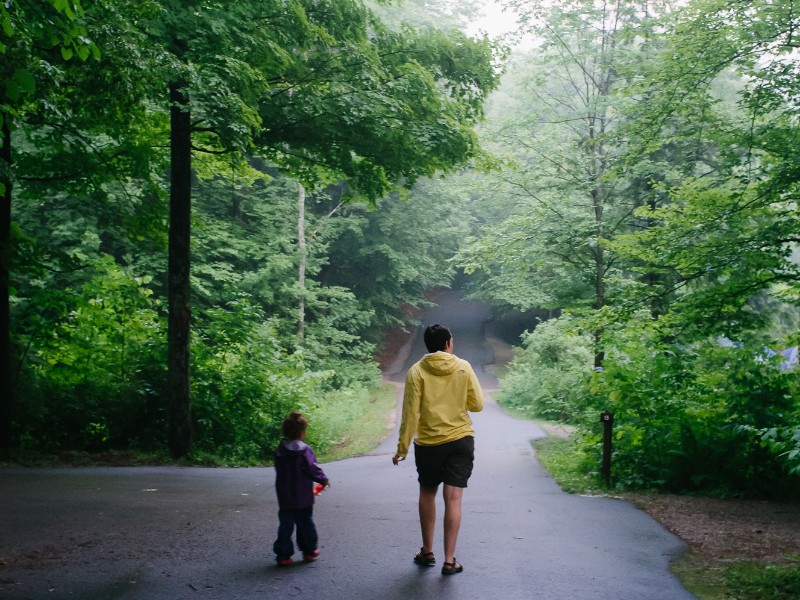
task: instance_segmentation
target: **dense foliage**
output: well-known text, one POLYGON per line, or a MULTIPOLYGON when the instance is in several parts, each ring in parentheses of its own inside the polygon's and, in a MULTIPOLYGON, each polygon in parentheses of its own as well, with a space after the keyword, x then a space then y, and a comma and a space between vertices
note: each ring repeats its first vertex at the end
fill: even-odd
POLYGON ((369 398, 381 378, 373 358, 385 326, 404 325, 409 310, 424 305, 426 291, 457 279, 500 310, 536 311, 554 318, 526 333, 502 383, 501 401, 524 413, 579 425, 583 451, 596 464, 600 449, 600 411, 615 413, 614 482, 621 486, 759 496, 800 496, 800 394, 796 364, 787 358, 799 340, 798 90, 797 14, 790 0, 655 2, 510 2, 534 48, 513 53, 500 91, 494 95, 503 46, 440 28, 462 25, 478 6, 415 0, 401 6, 352 0, 240 2, 153 0, 13 0, 0 5, 2 168, 0 172, 0 384, 0 442, 25 451, 133 448, 182 455, 190 443, 197 453, 245 461, 267 458, 284 412, 296 406, 322 419, 315 442, 330 444, 350 398, 369 398))
POLYGON ((521 337, 522 345, 515 358, 510 364, 499 395, 500 402, 535 418, 572 423, 578 422, 582 415, 581 407, 576 400, 576 391, 583 384, 592 361, 590 338, 570 330, 569 320, 565 318, 545 321, 537 326, 534 331, 524 333, 521 337))
POLYGON ((599 462, 602 410, 614 412, 614 480, 620 486, 758 496, 800 497, 800 397, 796 362, 787 359, 797 344, 798 223, 796 167, 797 106, 796 15, 790 2, 774 2, 604 3, 576 0, 551 6, 546 3, 512 3, 523 13, 523 26, 538 35, 539 47, 516 63, 509 82, 488 121, 487 140, 508 153, 510 164, 496 184, 512 199, 461 251, 459 262, 480 275, 475 294, 524 310, 535 308, 563 309, 568 316, 523 336, 523 346, 503 382, 503 401, 535 416, 565 419, 582 427, 584 448, 599 462), (585 359, 594 351, 594 369, 585 359))
MULTIPOLYGON (((449 282, 452 245, 432 244, 417 221, 431 218, 429 200, 449 215, 456 200, 434 183, 414 183, 484 157, 472 127, 482 118, 484 99, 499 81, 493 43, 452 30, 388 28, 360 0, 246 2, 86 0, 13 1, 0 6, 2 69, 2 281, 2 446, 25 451, 136 449, 182 456, 188 452, 244 461, 266 459, 277 441, 281 418, 293 407, 331 418, 325 399, 368 395, 380 380, 373 355, 384 325, 405 323, 403 308, 424 302, 424 289, 449 282), (382 275, 365 277, 376 266, 382 275)), ((445 225, 457 238, 462 225, 445 225)))

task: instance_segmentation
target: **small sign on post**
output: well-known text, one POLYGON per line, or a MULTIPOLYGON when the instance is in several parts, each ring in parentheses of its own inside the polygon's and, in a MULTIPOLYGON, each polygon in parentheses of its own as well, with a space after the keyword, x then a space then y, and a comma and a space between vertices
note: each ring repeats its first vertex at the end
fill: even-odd
POLYGON ((614 415, 607 411, 602 413, 600 419, 604 426, 603 447, 603 452, 601 470, 601 474, 607 486, 610 486, 611 476, 612 433, 614 419, 614 415))

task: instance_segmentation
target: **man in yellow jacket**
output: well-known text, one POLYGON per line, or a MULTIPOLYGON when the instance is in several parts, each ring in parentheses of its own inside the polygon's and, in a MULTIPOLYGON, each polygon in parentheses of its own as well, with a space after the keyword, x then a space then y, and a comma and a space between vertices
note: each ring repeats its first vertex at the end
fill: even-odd
POLYGON ((463 491, 472 472, 474 457, 474 433, 468 413, 481 411, 483 407, 483 393, 471 365, 453 354, 453 337, 447 328, 437 323, 425 328, 424 339, 428 353, 410 368, 406 377, 401 424, 397 451, 392 460, 395 465, 404 460, 415 432, 414 453, 420 487, 419 500, 419 513, 422 535, 422 547, 413 559, 415 563, 425 566, 435 566, 433 547, 436 514, 435 499, 439 484, 444 482, 443 495, 445 505, 444 528, 444 547, 445 559, 441 574, 448 575, 463 572, 463 567, 455 558, 454 553, 461 520, 461 507, 463 491))

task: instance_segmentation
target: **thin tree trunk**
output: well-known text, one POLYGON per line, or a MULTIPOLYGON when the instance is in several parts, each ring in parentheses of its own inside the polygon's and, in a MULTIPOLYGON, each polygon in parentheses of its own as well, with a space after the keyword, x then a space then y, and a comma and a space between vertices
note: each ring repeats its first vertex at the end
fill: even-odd
MULTIPOLYGON (((594 183, 591 195, 594 212, 595 226, 595 245, 594 249, 595 275, 595 299, 594 308, 599 311, 605 306, 605 255, 603 246, 604 230, 604 192, 601 181, 605 171, 605 165, 602 143, 597 140, 595 127, 599 126, 601 136, 605 129, 605 117, 593 115, 589 129, 590 138, 592 142, 588 149, 591 154, 591 176, 594 183)), ((603 331, 598 329, 594 331, 594 368, 600 368, 604 360, 604 354, 602 337, 603 331)))
MULTIPOLYGON (((601 310, 605 304, 605 256, 604 249, 602 245, 603 229, 602 212, 603 214, 602 197, 602 192, 598 187, 593 193, 595 205, 596 223, 596 247, 594 248, 595 268, 595 310, 601 310)), ((603 332, 600 328, 594 331, 594 367, 597 368, 601 367, 604 360, 604 354, 602 336, 603 332)))
POLYGON ((298 242, 299 256, 298 279, 300 294, 298 309, 298 342, 302 343, 304 335, 305 317, 305 281, 307 262, 307 253, 305 233, 305 187, 300 183, 298 195, 298 242))
POLYGON ((11 150, 11 135, 9 117, 6 113, 3 120, 2 133, 2 147, 0 151, 0 160, 3 164, 1 181, 4 187, 0 212, 0 449, 11 449, 12 423, 14 408, 14 386, 11 361, 12 361, 10 330, 10 278, 11 236, 10 232, 11 218, 12 185, 11 172, 12 161, 11 150))
POLYGON ((171 148, 170 214, 169 237, 168 286, 168 388, 170 411, 169 449, 174 459, 186 456, 191 449, 192 431, 190 384, 190 328, 191 316, 190 293, 191 145, 191 130, 190 115, 182 81, 170 84, 171 148))

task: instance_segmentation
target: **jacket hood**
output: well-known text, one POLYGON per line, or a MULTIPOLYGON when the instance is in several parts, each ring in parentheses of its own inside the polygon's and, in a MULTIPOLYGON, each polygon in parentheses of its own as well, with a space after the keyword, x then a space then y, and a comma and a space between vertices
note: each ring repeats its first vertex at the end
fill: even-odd
POLYGON ((427 354, 421 359, 420 364, 425 371, 436 376, 444 376, 453 373, 458 367, 459 361, 458 357, 451 353, 441 351, 433 353, 427 354))
POLYGON ((283 454, 287 454, 291 452, 302 452, 308 447, 306 443, 301 440, 283 440, 279 445, 277 451, 279 455, 283 454))

